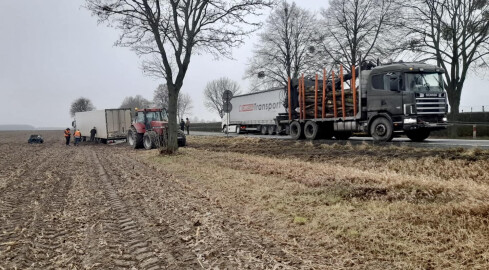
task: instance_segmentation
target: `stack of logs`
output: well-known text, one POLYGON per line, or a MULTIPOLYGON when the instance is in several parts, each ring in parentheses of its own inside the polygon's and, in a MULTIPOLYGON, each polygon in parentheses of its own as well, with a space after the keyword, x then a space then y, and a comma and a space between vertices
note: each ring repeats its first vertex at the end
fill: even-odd
MULTIPOLYGON (((315 118, 315 86, 306 86, 305 91, 306 119, 315 118)), ((354 112, 353 95, 351 89, 344 89, 345 99, 345 108, 346 116, 354 116, 354 112)), ((330 89, 326 89, 326 106, 325 117, 328 118, 334 117, 333 91, 330 89)), ((337 117, 343 117, 342 94, 341 89, 335 89, 337 117)), ((318 91, 317 105, 318 110, 317 114, 318 118, 322 118, 323 105, 322 107, 323 94, 321 82, 318 91)), ((357 96, 357 105, 358 103, 358 94, 357 96)))

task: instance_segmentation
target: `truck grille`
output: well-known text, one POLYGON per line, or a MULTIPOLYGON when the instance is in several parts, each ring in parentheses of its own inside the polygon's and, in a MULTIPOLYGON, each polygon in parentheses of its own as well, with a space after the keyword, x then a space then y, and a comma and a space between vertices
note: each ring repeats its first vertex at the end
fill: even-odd
POLYGON ((416 108, 417 114, 421 115, 440 114, 446 114, 446 100, 445 95, 444 93, 436 94, 432 94, 429 96, 420 96, 424 94, 421 94, 417 93, 416 96, 416 108))

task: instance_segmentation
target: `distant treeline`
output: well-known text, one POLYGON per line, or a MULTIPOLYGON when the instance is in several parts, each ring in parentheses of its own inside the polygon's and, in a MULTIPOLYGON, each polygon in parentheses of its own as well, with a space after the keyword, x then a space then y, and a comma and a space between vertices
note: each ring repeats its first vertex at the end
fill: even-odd
POLYGON ((489 137, 489 112, 466 112, 468 113, 450 114, 448 115, 448 119, 451 124, 446 131, 444 130, 433 132, 432 135, 435 136, 452 138, 469 137, 473 137, 473 124, 476 124, 477 133, 477 137, 489 137))
POLYGON ((9 131, 26 130, 35 130, 35 127, 30 125, 0 125, 0 131, 9 131))

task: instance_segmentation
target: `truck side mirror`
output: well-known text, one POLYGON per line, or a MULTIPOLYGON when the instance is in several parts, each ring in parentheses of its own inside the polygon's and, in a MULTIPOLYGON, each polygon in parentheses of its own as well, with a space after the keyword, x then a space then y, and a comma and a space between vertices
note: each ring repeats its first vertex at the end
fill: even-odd
POLYGON ((389 78, 389 82, 390 90, 393 91, 399 91, 399 76, 398 78, 397 74, 387 74, 388 78, 389 78))

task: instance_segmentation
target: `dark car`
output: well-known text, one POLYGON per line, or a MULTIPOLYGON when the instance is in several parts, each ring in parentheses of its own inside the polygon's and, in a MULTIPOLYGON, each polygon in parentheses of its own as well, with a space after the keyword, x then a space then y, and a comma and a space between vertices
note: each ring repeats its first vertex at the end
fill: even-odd
POLYGON ((43 143, 44 140, 43 140, 42 136, 38 135, 31 135, 29 139, 28 138, 28 143, 43 143))

